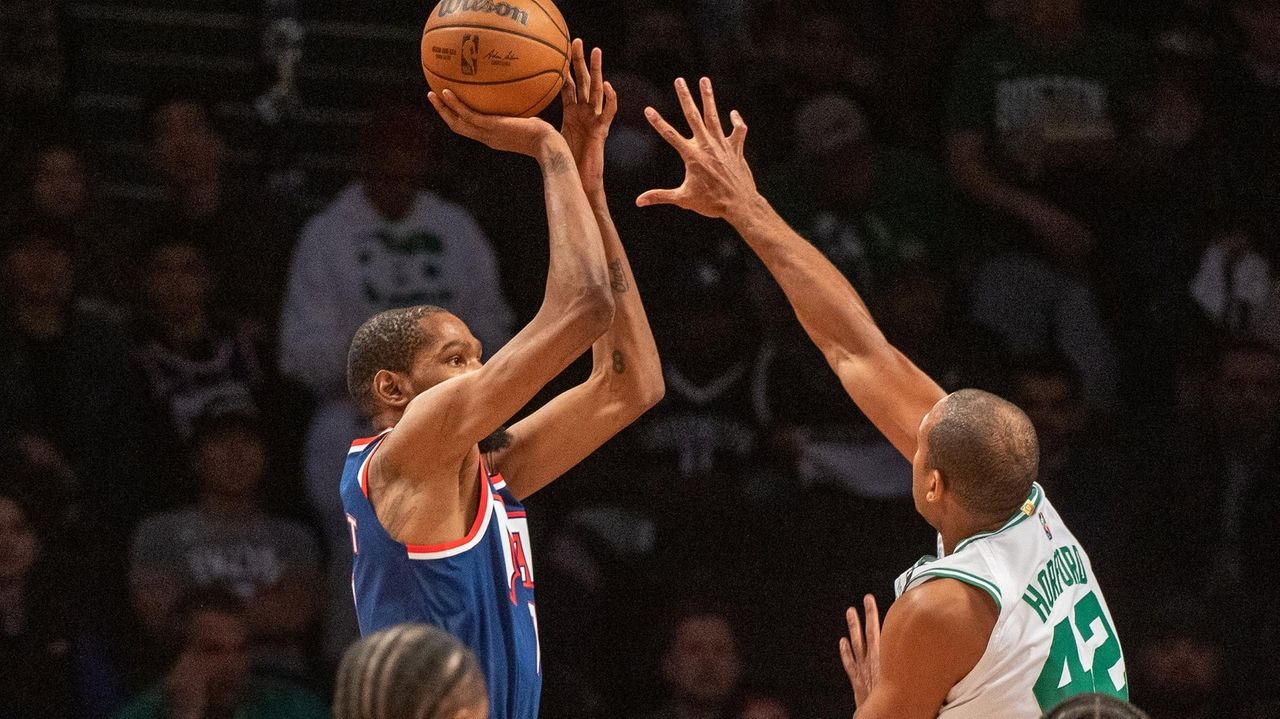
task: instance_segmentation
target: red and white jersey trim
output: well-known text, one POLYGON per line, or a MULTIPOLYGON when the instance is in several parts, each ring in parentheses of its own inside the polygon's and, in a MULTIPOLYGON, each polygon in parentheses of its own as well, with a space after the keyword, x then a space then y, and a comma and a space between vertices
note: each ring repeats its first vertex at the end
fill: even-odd
POLYGON ((489 482, 483 480, 485 473, 483 458, 480 459, 481 494, 477 509, 477 513, 470 530, 466 536, 453 542, 434 545, 405 545, 410 559, 431 560, 447 558, 466 552, 478 544, 487 531, 494 509, 491 503, 498 498, 493 495, 489 482))
POLYGON ((392 430, 389 428, 374 436, 354 440, 349 450, 348 454, 354 454, 360 452, 392 430))

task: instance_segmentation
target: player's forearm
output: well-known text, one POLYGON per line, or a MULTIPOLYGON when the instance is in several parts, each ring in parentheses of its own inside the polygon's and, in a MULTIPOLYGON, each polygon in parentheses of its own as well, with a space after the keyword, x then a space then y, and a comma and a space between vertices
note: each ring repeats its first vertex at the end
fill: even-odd
POLYGON ((637 404, 651 406, 661 399, 664 389, 661 365, 651 328, 624 248, 611 216, 604 193, 592 193, 590 201, 600 230, 607 263, 611 291, 615 299, 615 314, 612 325, 593 345, 593 375, 610 377, 607 385, 611 392, 625 396, 637 404))
POLYGON ((558 134, 550 136, 537 157, 543 173, 549 235, 550 257, 545 296, 539 314, 549 318, 564 317, 580 317, 585 321, 572 324, 591 336, 585 338, 583 349, 607 327, 614 310, 614 301, 610 291, 605 256, 594 214, 582 188, 572 156, 563 139, 558 134))
POLYGON ((863 301, 846 278, 819 250, 789 227, 763 197, 757 196, 733 209, 727 218, 764 264, 783 290, 805 330, 824 353, 840 350, 856 356, 885 350, 889 346, 863 301))

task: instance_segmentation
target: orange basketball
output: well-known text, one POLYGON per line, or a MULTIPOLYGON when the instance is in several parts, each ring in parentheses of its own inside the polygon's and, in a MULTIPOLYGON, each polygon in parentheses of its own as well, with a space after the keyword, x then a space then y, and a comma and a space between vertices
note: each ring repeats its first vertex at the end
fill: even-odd
POLYGON ((487 114, 529 117, 541 112, 558 94, 568 70, 570 39, 567 26, 559 10, 548 0, 441 0, 431 13, 426 23, 421 44, 422 67, 429 85, 437 94, 447 87, 472 109, 487 114))

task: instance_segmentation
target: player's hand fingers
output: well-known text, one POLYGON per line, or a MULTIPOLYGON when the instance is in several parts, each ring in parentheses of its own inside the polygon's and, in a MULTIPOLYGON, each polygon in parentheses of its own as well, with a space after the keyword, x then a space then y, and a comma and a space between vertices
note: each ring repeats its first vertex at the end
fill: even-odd
POLYGON ((707 129, 693 99, 686 82, 683 78, 678 78, 675 82, 677 96, 689 127, 695 139, 706 137, 707 129))
POLYGON ((662 138, 668 142, 682 157, 686 154, 689 141, 678 133, 661 115, 656 109, 649 107, 644 110, 646 118, 662 138))
POLYGON ((456 132, 461 132, 460 127, 460 121, 457 115, 453 110, 443 103, 439 95, 433 92, 429 92, 428 97, 429 101, 449 127, 456 132))
POLYGON ((593 49, 591 56, 590 68, 591 80, 592 84, 591 91, 591 98, 594 104, 595 115, 600 115, 603 111, 603 107, 605 100, 603 85, 602 58, 602 50, 598 47, 593 49))
POLYGON ((852 649, 848 638, 841 638, 839 641, 839 651, 842 665, 846 673, 852 682, 856 670, 856 661, 853 655, 852 649))
POLYGON ((718 112, 711 81, 708 77, 703 77, 700 81, 700 88, 703 107, 703 119, 713 138, 723 139, 725 136, 718 112))
POLYGON ((455 114, 460 122, 480 131, 487 130, 492 124, 491 120, 467 107, 451 90, 445 89, 441 95, 442 102, 455 114))
POLYGON ((729 137, 730 142, 736 149, 740 157, 745 157, 745 143, 748 132, 748 127, 737 110, 732 110, 730 114, 730 119, 733 129, 729 137))
POLYGON ((856 608, 851 607, 846 610, 846 617, 849 635, 849 640, 852 646, 852 652, 856 662, 862 662, 865 655, 865 647, 861 621, 858 615, 856 608))
POLYGON ((564 81, 562 85, 561 94, 562 104, 566 107, 577 103, 577 97, 576 86, 571 73, 566 73, 564 77, 564 81))
POLYGON ((637 198, 636 203, 638 207, 644 207, 668 204, 680 205, 680 192, 678 189, 657 189, 644 192, 637 198))
POLYGON ((573 42, 571 59, 575 78, 578 85, 578 98, 581 103, 588 103, 592 101, 592 77, 586 61, 583 41, 579 38, 573 42))
POLYGON ((602 114, 606 121, 611 121, 616 115, 618 104, 618 99, 617 94, 610 82, 604 82, 603 89, 604 102, 602 110, 602 114))
POLYGON ((880 616, 874 595, 867 594, 864 599, 864 606, 866 618, 866 643, 867 653, 871 656, 878 656, 880 641, 880 616))

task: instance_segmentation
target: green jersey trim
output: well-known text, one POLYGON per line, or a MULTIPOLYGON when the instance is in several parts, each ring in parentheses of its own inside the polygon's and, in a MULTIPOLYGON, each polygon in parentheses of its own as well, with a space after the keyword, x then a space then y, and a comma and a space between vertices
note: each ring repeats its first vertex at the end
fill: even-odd
POLYGON ((998 587, 991 581, 965 571, 946 567, 939 567, 925 570, 911 578, 911 583, 915 584, 920 578, 931 577, 951 578, 969 584, 985 591, 992 597, 997 606, 998 612, 1002 611, 1001 593, 998 587))
POLYGON ((977 540, 997 535, 1015 526, 1038 512, 1039 508, 1044 496, 1043 491, 1038 483, 1033 483, 1031 491, 1021 509, 1010 518, 1003 526, 996 530, 974 535, 958 543, 952 553, 956 553, 977 540))

